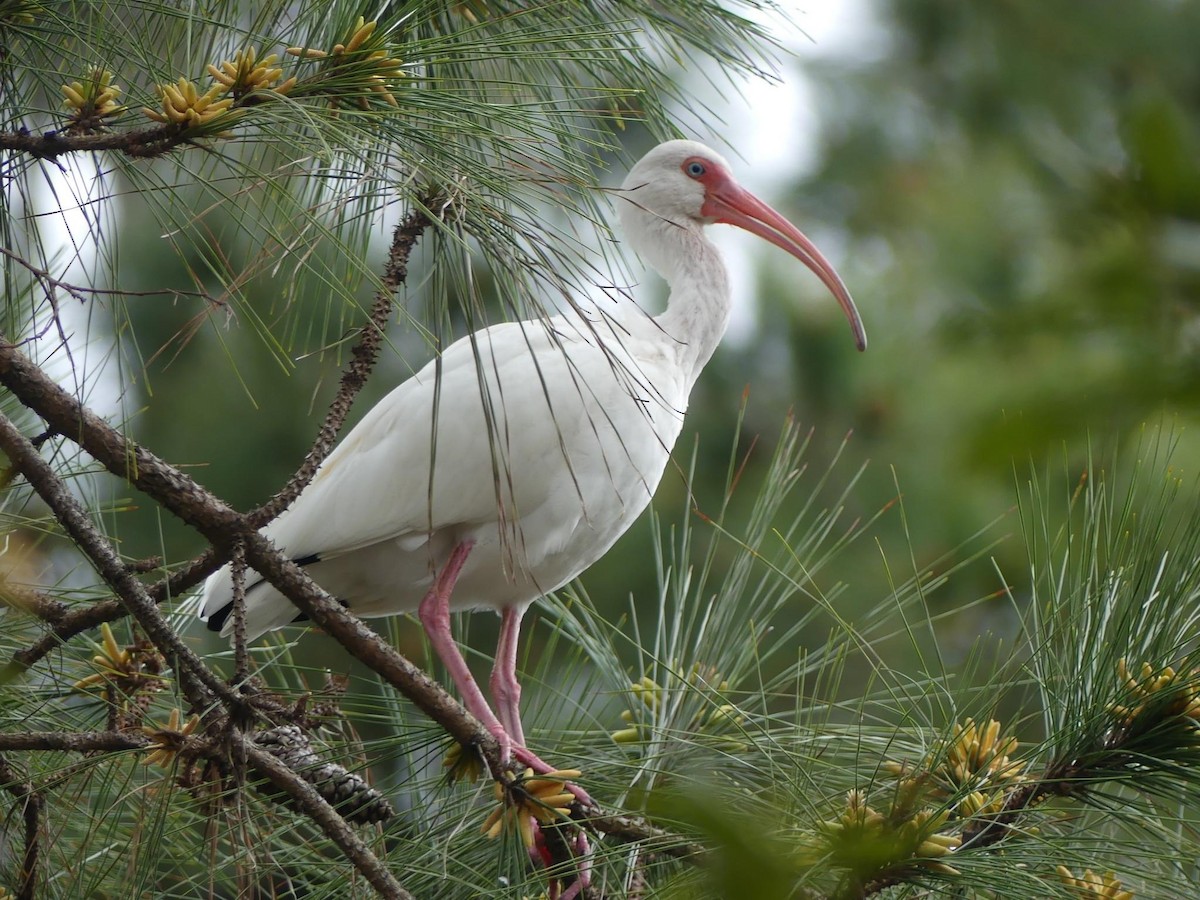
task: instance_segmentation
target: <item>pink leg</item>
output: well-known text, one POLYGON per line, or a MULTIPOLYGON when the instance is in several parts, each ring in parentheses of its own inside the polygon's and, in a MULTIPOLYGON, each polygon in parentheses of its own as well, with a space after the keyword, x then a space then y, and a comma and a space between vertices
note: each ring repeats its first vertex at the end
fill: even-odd
MULTIPOLYGON (((449 672, 467 708, 498 740, 502 759, 507 760, 513 752, 512 740, 517 742, 517 758, 541 775, 553 769, 525 748, 519 712, 520 686, 516 676, 516 653, 523 610, 507 606, 502 612, 502 628, 491 680, 491 687, 504 720, 503 725, 483 696, 451 633, 449 603, 454 587, 474 543, 467 540, 454 548, 446 564, 418 607, 418 616, 436 652, 449 672)), ((562 896, 574 898, 590 881, 590 849, 585 835, 581 831, 575 840, 575 849, 581 860, 579 880, 562 896)), ((567 787, 586 806, 594 805, 587 793, 571 784, 567 787)))
MULTIPOLYGON (((524 610, 514 607, 507 607, 502 610, 501 631, 490 681, 490 686, 500 720, 513 741, 513 754, 518 761, 531 768, 539 775, 555 770, 526 748, 519 708, 521 688, 516 672, 516 662, 520 625, 524 610)), ((591 798, 583 789, 568 783, 567 788, 585 806, 593 805, 591 798)))
POLYGON ((479 720, 499 742, 502 759, 508 760, 511 752, 511 741, 507 732, 484 698, 451 633, 449 603, 453 589, 474 542, 466 541, 454 547, 449 559, 418 608, 418 616, 436 653, 446 667, 469 712, 479 720))
MULTIPOLYGON (((516 672, 516 665, 520 626, 524 610, 516 607, 505 607, 502 611, 502 621, 494 665, 490 680, 490 688, 497 707, 497 713, 503 726, 513 740, 513 755, 522 764, 533 769, 536 774, 543 774, 555 770, 526 747, 519 707, 521 688, 516 672)), ((584 790, 568 783, 567 788, 585 806, 593 805, 591 798, 584 790)))
POLYGON ((498 641, 495 660, 490 682, 491 693, 497 706, 497 715, 513 741, 515 747, 523 748, 526 744, 519 710, 521 687, 516 672, 516 665, 520 626, 524 609, 510 606, 503 609, 500 636, 498 641))

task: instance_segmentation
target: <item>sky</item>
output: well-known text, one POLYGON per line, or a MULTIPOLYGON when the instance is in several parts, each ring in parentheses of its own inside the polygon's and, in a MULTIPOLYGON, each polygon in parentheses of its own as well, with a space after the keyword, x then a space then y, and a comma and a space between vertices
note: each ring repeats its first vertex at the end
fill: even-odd
POLYGON ((785 0, 779 4, 780 13, 761 16, 779 36, 781 44, 793 60, 783 60, 780 82, 773 84, 761 80, 747 81, 743 87, 744 99, 730 97, 726 107, 729 134, 748 136, 733 148, 744 161, 750 174, 746 178, 749 187, 758 191, 805 173, 817 162, 813 137, 819 127, 810 86, 801 68, 808 61, 851 57, 869 52, 883 38, 873 27, 869 0, 812 0, 806 3, 785 0))

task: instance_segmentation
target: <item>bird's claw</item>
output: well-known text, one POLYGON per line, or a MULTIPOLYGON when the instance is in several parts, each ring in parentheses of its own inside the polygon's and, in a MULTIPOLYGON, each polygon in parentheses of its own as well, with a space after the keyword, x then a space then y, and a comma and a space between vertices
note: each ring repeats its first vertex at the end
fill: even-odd
MULTIPOLYGON (((580 828, 576 827, 567 839, 568 854, 577 862, 577 879, 561 893, 557 893, 560 884, 557 880, 553 882, 549 896, 564 900, 574 900, 590 885, 591 849, 587 834, 580 828)), ((576 814, 582 813, 585 817, 593 812, 598 812, 598 807, 586 791, 570 781, 562 783, 562 789, 575 797, 576 814)), ((526 747, 513 748, 514 758, 538 774, 550 774, 556 771, 526 747)), ((535 824, 539 854, 531 847, 531 855, 536 862, 548 867, 553 865, 554 855, 548 852, 544 836, 544 830, 539 824, 535 824)))
POLYGON ((570 860, 575 869, 574 877, 571 883, 564 885, 564 879, 553 875, 549 879, 548 896, 554 900, 575 900, 590 885, 591 865, 591 849, 586 834, 576 826, 568 832, 557 831, 558 852, 553 851, 547 834, 548 828, 534 822, 535 843, 528 849, 534 865, 553 870, 557 865, 570 860))
POLYGON ((526 748, 515 748, 509 763, 515 767, 511 773, 504 773, 494 786, 498 806, 483 823, 481 830, 490 837, 498 837, 508 826, 518 833, 535 865, 551 870, 570 860, 575 871, 574 881, 563 890, 560 877, 552 876, 549 896, 563 900, 578 897, 590 883, 591 849, 587 836, 576 822, 572 822, 566 803, 580 808, 585 814, 596 807, 589 795, 569 781, 581 774, 578 770, 555 770, 526 748), (548 830, 556 836, 548 842, 548 830), (569 826, 561 831, 554 826, 569 826))

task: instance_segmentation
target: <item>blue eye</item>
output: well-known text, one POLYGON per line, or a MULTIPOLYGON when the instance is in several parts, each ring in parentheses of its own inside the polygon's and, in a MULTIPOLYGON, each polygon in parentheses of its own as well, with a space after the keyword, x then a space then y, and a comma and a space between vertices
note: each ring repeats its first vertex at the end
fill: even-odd
POLYGON ((685 166, 685 171, 690 177, 697 178, 702 177, 706 171, 704 164, 696 160, 691 160, 685 166))

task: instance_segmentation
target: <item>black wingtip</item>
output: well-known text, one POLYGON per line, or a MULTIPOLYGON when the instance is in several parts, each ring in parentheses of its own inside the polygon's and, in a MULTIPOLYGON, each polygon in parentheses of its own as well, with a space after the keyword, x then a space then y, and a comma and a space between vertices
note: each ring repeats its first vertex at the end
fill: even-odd
POLYGON ((208 630, 215 632, 219 632, 230 615, 232 611, 233 604, 229 603, 215 612, 207 619, 206 624, 208 630))
MULTIPOLYGON (((230 602, 213 613, 206 621, 207 630, 219 633, 232 613, 234 603, 230 602)), ((295 558, 291 561, 303 567, 320 561, 320 554, 311 554, 301 557, 295 558)), ((261 578, 246 588, 247 595, 255 588, 264 583, 261 578)), ((293 621, 297 622, 306 621, 307 617, 302 614, 293 621)))

